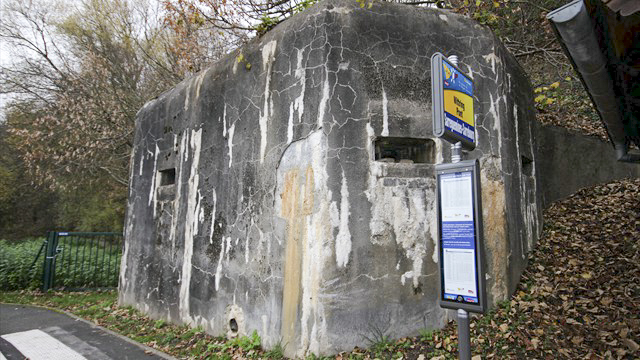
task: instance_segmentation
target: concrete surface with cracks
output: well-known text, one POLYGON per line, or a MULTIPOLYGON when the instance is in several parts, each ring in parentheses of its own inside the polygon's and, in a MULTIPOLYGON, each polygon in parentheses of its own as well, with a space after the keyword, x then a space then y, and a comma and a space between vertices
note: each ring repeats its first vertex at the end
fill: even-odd
POLYGON ((370 9, 360 9, 355 1, 328 0, 296 16, 144 106, 137 115, 123 261, 120 280, 120 303, 137 307, 153 317, 200 327, 215 335, 238 336, 258 332, 266 349, 282 343, 288 356, 333 353, 368 344, 363 339, 378 330, 391 337, 415 335, 419 329, 442 327, 452 314, 437 306, 437 266, 434 164, 449 160, 449 147, 432 135, 431 112, 430 56, 436 51, 459 56, 461 69, 474 79, 478 148, 467 157, 481 159, 488 303, 505 299, 515 287, 541 229, 541 197, 535 136, 536 128, 530 85, 521 67, 488 30, 467 18, 442 10, 377 3, 370 9), (420 139, 424 151, 420 159, 378 157, 377 142, 396 138, 396 145, 420 139), (236 58, 240 53, 252 67, 239 66, 236 58))

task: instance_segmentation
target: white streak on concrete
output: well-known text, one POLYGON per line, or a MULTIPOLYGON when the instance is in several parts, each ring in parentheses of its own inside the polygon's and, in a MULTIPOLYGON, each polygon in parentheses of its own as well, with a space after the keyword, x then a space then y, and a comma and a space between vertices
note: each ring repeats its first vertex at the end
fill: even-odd
POLYGON ((330 89, 329 88, 328 70, 329 69, 325 68, 325 79, 323 84, 322 93, 322 97, 321 97, 318 109, 317 129, 321 129, 323 125, 324 116, 325 116, 327 105, 329 98, 330 89))
POLYGON ((225 102, 223 110, 223 137, 226 137, 227 133, 226 112, 227 105, 225 102))
POLYGON ((384 86, 382 89, 382 99, 383 121, 383 128, 381 134, 381 136, 388 136, 389 134, 388 110, 388 101, 385 89, 384 90, 384 86))
POLYGON ((266 151, 267 143, 267 127, 270 116, 269 110, 270 100, 270 90, 269 92, 271 77, 271 73, 277 42, 275 41, 271 41, 262 48, 262 64, 266 74, 263 111, 260 115, 259 123, 261 136, 260 151, 260 163, 263 163, 266 151))
POLYGON ((341 197, 340 212, 340 222, 338 234, 336 240, 336 260, 338 267, 343 267, 347 265, 349 258, 352 246, 351 236, 349 228, 349 218, 350 214, 349 203, 349 195, 346 177, 343 170, 342 175, 341 197))
MULTIPOLYGON (((121 266, 119 276, 119 282, 120 286, 119 291, 122 292, 127 290, 128 281, 130 277, 127 273, 127 270, 129 247, 130 240, 128 241, 125 239, 133 239, 133 224, 135 221, 135 215, 132 215, 132 217, 127 220, 127 226, 125 230, 124 245, 123 253, 121 259, 121 266)), ((128 211, 130 215, 133 213, 132 207, 130 202, 130 206, 128 211)))
POLYGON ((225 250, 225 242, 223 237, 220 244, 221 248, 217 265, 215 277, 215 290, 218 291, 219 289, 220 281, 222 274, 222 261, 224 256, 225 250))
POLYGON ((206 75, 207 71, 205 70, 204 70, 197 76, 195 81, 196 91, 195 102, 196 100, 196 103, 199 98, 203 80, 206 75))
POLYGON ((246 236, 245 241, 245 263, 248 263, 249 261, 249 236, 246 236))
MULTIPOLYGON (((180 144, 178 157, 179 161, 178 168, 176 172, 177 181, 176 188, 176 194, 174 204, 181 204, 182 188, 182 169, 185 162, 181 160, 184 158, 183 153, 188 152, 188 149, 186 149, 188 143, 189 133, 185 131, 183 134, 180 144)), ((179 208, 176 208, 172 217, 170 230, 169 237, 171 242, 172 248, 171 254, 176 254, 175 250, 176 230, 179 222, 178 218, 179 208)))
POLYGON ((291 103, 290 105, 287 132, 287 144, 291 143, 293 139, 293 125, 294 107, 294 103, 291 103))
POLYGON ((229 158, 228 167, 230 168, 232 164, 233 156, 233 140, 235 129, 235 122, 234 122, 229 129, 228 144, 228 152, 229 158))
POLYGON ((142 155, 139 162, 139 176, 142 176, 144 160, 145 159, 144 155, 142 155))
POLYGON ((483 56, 483 58, 491 67, 494 74, 496 73, 496 63, 500 63, 501 61, 496 55, 495 53, 490 53, 490 54, 483 56))
POLYGON ((306 86, 306 70, 302 67, 303 54, 303 50, 298 48, 297 53, 297 64, 295 72, 295 76, 299 81, 301 85, 300 95, 295 99, 294 104, 294 108, 297 112, 298 116, 298 122, 300 123, 303 115, 304 109, 304 101, 306 86))
POLYGON ((191 135, 190 147, 193 152, 193 157, 190 170, 188 184, 188 190, 187 207, 185 216, 184 251, 181 276, 180 289, 179 307, 181 318, 186 323, 193 325, 194 321, 190 314, 190 308, 189 301, 190 295, 189 290, 191 281, 191 277, 193 250, 193 237, 198 234, 199 223, 197 217, 200 211, 199 184, 199 165, 201 142, 202 129, 197 130, 192 130, 191 135))
POLYGON ((226 258, 226 262, 229 263, 229 256, 231 248, 231 237, 227 237, 226 240, 227 243, 226 246, 225 254, 226 258))

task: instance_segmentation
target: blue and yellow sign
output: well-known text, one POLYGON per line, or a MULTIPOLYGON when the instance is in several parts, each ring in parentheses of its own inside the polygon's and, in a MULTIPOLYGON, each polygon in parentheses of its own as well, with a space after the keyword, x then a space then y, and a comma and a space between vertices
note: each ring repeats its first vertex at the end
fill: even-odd
POLYGON ((473 104, 473 81, 447 60, 438 52, 432 57, 432 87, 434 134, 454 143, 461 142, 464 148, 468 150, 472 150, 476 147, 475 126, 473 104))

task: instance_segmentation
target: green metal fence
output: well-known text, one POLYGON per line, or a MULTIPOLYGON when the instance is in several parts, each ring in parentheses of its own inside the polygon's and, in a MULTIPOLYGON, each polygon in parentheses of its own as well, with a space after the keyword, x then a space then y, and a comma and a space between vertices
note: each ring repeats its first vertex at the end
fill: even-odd
POLYGON ((123 244, 123 235, 118 233, 60 232, 48 232, 47 236, 43 266, 43 291, 63 287, 70 290, 117 287, 123 244))

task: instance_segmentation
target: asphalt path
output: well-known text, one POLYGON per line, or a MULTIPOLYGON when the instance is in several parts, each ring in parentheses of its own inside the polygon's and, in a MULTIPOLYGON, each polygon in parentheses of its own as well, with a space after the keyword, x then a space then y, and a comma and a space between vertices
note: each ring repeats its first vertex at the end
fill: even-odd
POLYGON ((105 360, 112 359, 133 360, 142 359, 146 360, 167 359, 175 359, 170 356, 148 347, 89 322, 69 314, 38 307, 22 305, 0 304, 0 360, 28 359, 33 360, 77 360, 88 359, 105 360))

